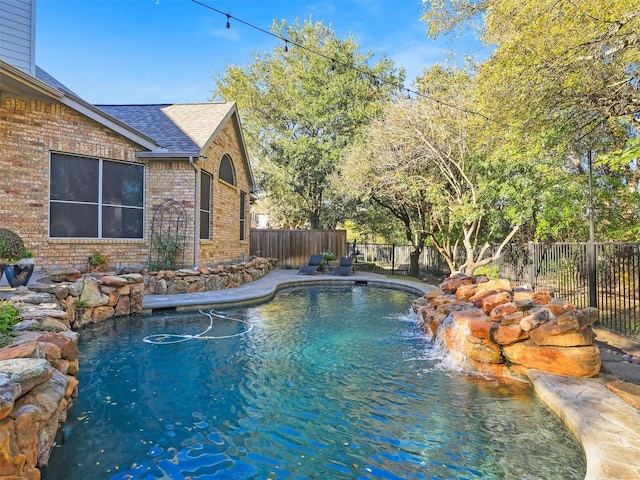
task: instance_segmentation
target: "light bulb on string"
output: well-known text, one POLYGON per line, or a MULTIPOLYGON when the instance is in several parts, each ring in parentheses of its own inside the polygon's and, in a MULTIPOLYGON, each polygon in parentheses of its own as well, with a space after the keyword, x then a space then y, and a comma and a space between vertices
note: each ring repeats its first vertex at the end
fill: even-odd
POLYGON ((226 29, 230 29, 230 14, 227 13, 226 15, 227 19, 226 24, 226 29))

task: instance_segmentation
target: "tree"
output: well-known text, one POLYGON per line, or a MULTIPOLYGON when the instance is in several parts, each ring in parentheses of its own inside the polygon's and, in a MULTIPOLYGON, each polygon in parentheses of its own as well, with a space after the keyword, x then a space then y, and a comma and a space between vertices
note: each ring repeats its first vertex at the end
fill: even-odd
POLYGON ((243 67, 228 66, 223 76, 216 81, 215 97, 237 102, 248 141, 248 148, 255 161, 259 186, 268 199, 275 217, 291 219, 291 224, 300 224, 302 219, 311 228, 333 228, 343 217, 341 200, 330 191, 328 178, 335 170, 345 150, 354 140, 362 128, 379 113, 381 100, 390 98, 399 90, 391 84, 402 82, 402 72, 396 73, 391 61, 384 59, 374 64, 370 53, 362 54, 353 39, 339 40, 330 27, 308 20, 288 26, 283 22, 274 22, 271 30, 275 35, 288 39, 283 47, 277 47, 272 55, 254 53, 254 62, 243 67), (391 83, 380 82, 376 79, 384 79, 391 83))
MULTIPOLYGON (((640 68, 640 7, 635 0, 436 0, 425 4, 425 20, 433 37, 472 24, 480 26, 480 34, 485 43, 494 47, 490 58, 478 66, 476 108, 490 117, 499 128, 491 128, 491 135, 523 152, 544 149, 553 163, 563 160, 566 174, 572 174, 586 191, 587 157, 595 157, 594 171, 601 237, 625 238, 637 231, 640 204, 637 193, 640 183, 639 155, 640 151, 640 68)), ((575 218, 574 230, 584 220, 575 209, 562 208, 564 215, 562 222, 575 218)), ((541 210, 541 216, 561 211, 555 207, 541 210)))
MULTIPOLYGON (((419 257, 426 241, 430 241, 445 258, 452 272, 462 270, 470 274, 477 268, 499 258, 502 249, 517 231, 531 210, 526 200, 527 189, 514 188, 515 179, 506 180, 504 169, 496 168, 496 161, 474 139, 476 130, 481 127, 476 116, 465 107, 473 84, 467 72, 435 66, 418 81, 421 90, 430 92, 429 97, 387 104, 383 115, 370 124, 364 145, 352 152, 346 168, 352 186, 365 199, 384 208, 404 225, 406 237, 414 249, 411 258, 411 273, 417 273, 419 257), (491 254, 489 248, 496 240, 500 246, 491 254), (458 246, 464 246, 464 262, 458 254, 458 246)), ((509 169, 510 175, 517 171, 515 162, 509 169)))

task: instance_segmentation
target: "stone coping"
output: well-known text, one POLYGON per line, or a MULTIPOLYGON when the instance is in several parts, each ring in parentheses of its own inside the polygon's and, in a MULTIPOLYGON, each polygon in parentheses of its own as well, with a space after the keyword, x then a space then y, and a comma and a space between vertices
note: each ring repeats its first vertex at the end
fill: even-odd
MULTIPOLYGON (((585 453, 587 468, 585 480, 628 480, 640 477, 640 410, 634 408, 606 388, 596 379, 580 379, 531 370, 529 377, 539 398, 561 419, 581 444, 585 453)), ((279 290, 290 287, 319 284, 342 285, 362 284, 408 290, 420 295, 440 290, 436 286, 403 280, 389 279, 381 275, 365 272, 358 272, 348 277, 336 277, 326 274, 298 275, 296 270, 276 270, 271 271, 259 280, 232 289, 198 293, 161 296, 155 295, 145 295, 143 302, 143 313, 149 314, 155 311, 176 310, 193 310, 215 306, 221 308, 233 306, 254 304, 272 299, 279 290)))
POLYGON ((305 285, 349 285, 360 284, 408 290, 421 296, 429 292, 439 291, 438 287, 415 281, 389 279, 382 275, 366 272, 357 272, 349 276, 335 276, 331 274, 321 273, 313 275, 298 275, 296 270, 275 269, 270 271, 262 278, 233 288, 196 293, 161 295, 145 294, 142 305, 142 314, 150 314, 156 311, 165 311, 169 310, 186 311, 215 307, 220 308, 249 305, 269 301, 282 289, 305 285))
POLYGON ((586 480, 627 480, 640 478, 640 410, 631 406, 594 379, 583 379, 546 373, 532 370, 527 373, 539 398, 553 411, 559 416, 580 442, 585 452, 587 464, 586 480))

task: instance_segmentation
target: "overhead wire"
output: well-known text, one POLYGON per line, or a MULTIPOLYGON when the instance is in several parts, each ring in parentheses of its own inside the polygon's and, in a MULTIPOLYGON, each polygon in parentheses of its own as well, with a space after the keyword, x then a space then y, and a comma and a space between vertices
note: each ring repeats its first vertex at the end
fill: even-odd
POLYGON ((510 126, 498 121, 480 112, 462 107, 442 100, 422 92, 411 89, 396 81, 381 77, 325 54, 305 46, 299 43, 237 17, 207 4, 199 0, 191 0, 192 2, 221 15, 226 17, 226 28, 229 29, 231 19, 260 32, 285 42, 284 52, 288 52, 289 45, 295 46, 307 52, 326 59, 330 62, 332 71, 334 71, 336 64, 355 71, 365 76, 372 78, 373 82, 382 83, 396 87, 399 92, 405 93, 408 100, 412 95, 432 101, 439 105, 445 106, 465 113, 481 117, 487 121, 509 127, 510 126))

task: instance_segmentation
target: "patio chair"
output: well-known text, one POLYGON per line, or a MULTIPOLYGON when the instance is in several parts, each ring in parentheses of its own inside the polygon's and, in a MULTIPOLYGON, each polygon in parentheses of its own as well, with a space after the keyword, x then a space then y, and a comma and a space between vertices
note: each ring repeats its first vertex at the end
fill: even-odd
POLYGON ((346 276, 353 274, 353 267, 352 263, 353 259, 350 257, 341 257, 339 261, 339 265, 335 267, 333 271, 333 275, 337 275, 346 276))
POLYGON ((323 259, 323 254, 312 254, 309 258, 308 263, 300 268, 298 272, 299 276, 301 274, 311 275, 315 274, 320 266, 323 259))

